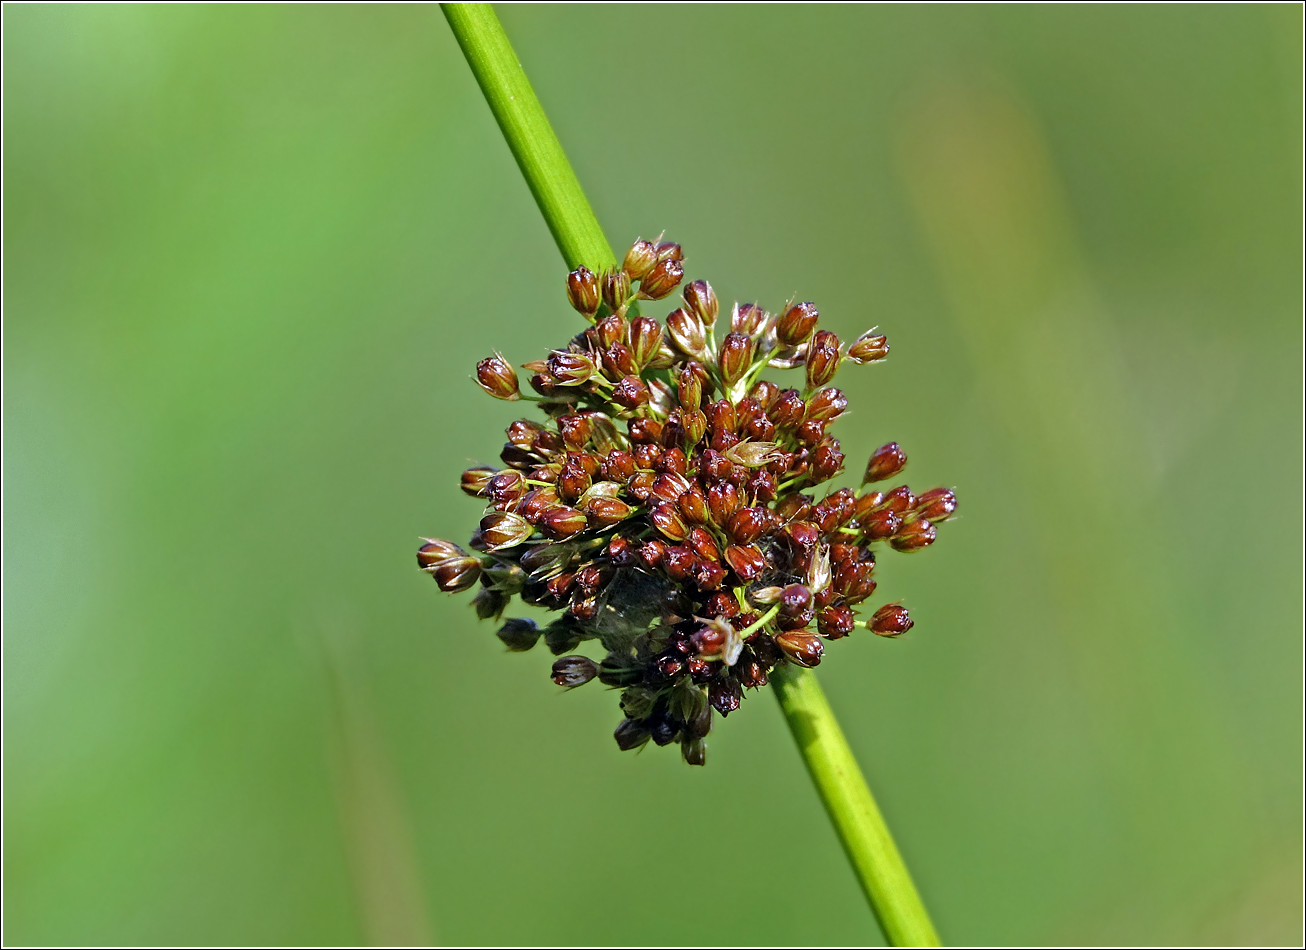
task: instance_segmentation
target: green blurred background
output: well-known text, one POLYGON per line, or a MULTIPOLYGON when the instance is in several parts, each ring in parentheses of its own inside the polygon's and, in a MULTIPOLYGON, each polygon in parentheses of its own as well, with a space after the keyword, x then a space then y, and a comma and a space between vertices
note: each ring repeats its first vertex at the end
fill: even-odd
MULTIPOLYGON (((673 750, 617 753, 615 697, 595 686, 558 696, 545 652, 509 656, 461 598, 442 595, 413 565, 418 534, 466 538, 480 512, 455 486, 468 460, 493 461, 514 408, 481 396, 469 372, 494 347, 524 363, 578 328, 562 294, 563 265, 437 7, 33 7, 4 8, 4 903, 6 943, 853 944, 880 940, 770 696, 760 693, 713 735, 708 768, 687 769, 673 750)), ((846 640, 820 673, 947 940, 957 943, 1297 943, 1301 942, 1301 11, 1299 7, 742 7, 507 6, 503 20, 614 243, 667 231, 727 300, 815 299, 828 327, 847 337, 878 323, 894 343, 891 361, 840 375, 856 411, 840 425, 851 465, 890 438, 908 449, 912 485, 955 484, 963 516, 927 554, 883 559, 880 591, 909 603, 918 626, 905 641, 846 640)))

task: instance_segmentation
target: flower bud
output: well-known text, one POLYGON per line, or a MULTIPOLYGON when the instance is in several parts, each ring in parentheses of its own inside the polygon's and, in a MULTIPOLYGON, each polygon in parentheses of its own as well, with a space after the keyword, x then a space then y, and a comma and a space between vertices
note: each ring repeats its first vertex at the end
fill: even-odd
POLYGON ((629 332, 631 357, 638 371, 644 369, 654 357, 662 343, 662 326, 652 318, 640 316, 631 321, 629 332))
POLYGON ((809 345, 806 361, 806 375, 809 388, 817 388, 828 384, 835 377, 842 357, 839 350, 840 342, 838 336, 830 331, 816 331, 809 345))
POLYGON ((480 525, 487 552, 495 552, 519 545, 534 534, 534 528, 528 521, 516 514, 508 512, 492 512, 481 519, 480 525))
POLYGON ((490 482, 499 471, 489 466, 479 466, 462 472, 460 487, 463 492, 474 497, 485 497, 490 482))
POLYGON ((623 270, 605 272, 601 280, 603 300, 610 310, 615 312, 621 310, 627 303, 631 294, 631 279, 623 270))
POLYGON ((889 346, 886 335, 876 335, 873 330, 865 333, 850 345, 847 354, 847 358, 854 363, 859 364, 882 361, 888 356, 889 346))
POLYGON ((811 668, 819 664, 823 651, 823 644, 819 637, 809 632, 796 630, 780 632, 774 636, 774 640, 788 659, 800 666, 811 668))
POLYGON ((478 384, 490 395, 503 400, 516 400, 520 399, 518 379, 515 370, 499 354, 478 361, 476 372, 478 384))
POLYGON ((544 514, 540 520, 540 529, 547 536, 555 540, 566 540, 584 531, 588 526, 588 519, 584 513, 574 508, 563 506, 551 510, 544 514))
POLYGON ((871 456, 866 468, 863 480, 863 484, 875 482, 891 478, 900 472, 905 466, 907 462, 907 457, 897 442, 890 442, 877 449, 871 456))
MULTIPOLYGON (((638 296, 642 299, 656 300, 664 298, 675 290, 683 278, 683 266, 679 260, 672 258, 659 261, 641 280, 638 296)), ((661 245, 658 251, 661 255, 661 245)))
POLYGON ((533 620, 521 618, 508 619, 497 632, 498 637, 511 652, 522 652, 527 651, 534 647, 540 638, 541 632, 533 620))
POLYGON ((914 510, 918 517, 932 522, 945 520, 955 512, 957 507, 957 500, 953 491, 945 488, 936 488, 925 492, 918 498, 914 510))
POLYGON ((697 280, 687 285, 683 291, 683 296, 690 311, 707 328, 714 327, 718 314, 718 303, 717 298, 710 284, 704 280, 697 280))
POLYGON ((754 303, 735 304, 731 316, 731 332, 751 336, 756 335, 765 325, 770 315, 762 308, 754 303))
POLYGON ((750 369, 753 357, 754 341, 744 334, 733 332, 726 336, 721 345, 718 360, 722 379, 726 386, 732 386, 744 377, 750 369))
POLYGON ((598 278, 587 267, 581 266, 567 276, 567 295, 572 307, 586 317, 593 317, 598 309, 600 301, 600 290, 598 278))
POLYGON ((897 603, 883 605, 872 617, 867 626, 873 633, 885 637, 895 637, 907 631, 914 625, 906 609, 897 603))
POLYGON ((787 347, 794 347, 807 341, 815 328, 819 315, 817 308, 810 301, 792 305, 781 315, 776 324, 776 334, 778 342, 787 347))
POLYGON ((918 520, 904 524, 896 534, 890 538, 890 544, 896 550, 904 552, 911 552, 923 549, 935 541, 937 536, 937 532, 933 524, 925 520, 918 520))
POLYGON ((586 657, 578 655, 564 656, 552 664, 552 678, 555 683, 566 688, 574 688, 588 682, 598 674, 599 667, 594 661, 586 657))
POLYGON ((706 360, 710 358, 707 346, 706 330, 703 322, 696 316, 681 308, 669 314, 666 319, 667 330, 674 348, 689 358, 697 360, 706 360))
POLYGON ((657 247, 653 243, 643 240, 637 240, 632 245, 625 256, 622 269, 631 281, 638 280, 645 276, 657 262, 657 247))

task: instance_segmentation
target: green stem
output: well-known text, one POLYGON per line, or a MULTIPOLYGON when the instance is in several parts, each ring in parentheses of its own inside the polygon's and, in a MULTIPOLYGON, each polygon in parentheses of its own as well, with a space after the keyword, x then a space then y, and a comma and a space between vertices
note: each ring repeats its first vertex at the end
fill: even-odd
MULTIPOLYGON (((833 713, 811 671, 783 665, 773 672, 771 681, 814 782, 885 934, 894 945, 938 945, 938 938, 833 713)), ((616 258, 490 4, 444 3, 443 10, 569 268, 583 264, 597 273, 616 264, 616 258)), ((771 618, 773 609, 759 623, 771 618)))
POLYGON ((493 113, 569 269, 584 265, 597 274, 616 265, 616 259, 599 223, 491 4, 485 3, 441 3, 442 9, 493 113))
POLYGON ((940 946, 940 941, 917 890, 814 673, 792 665, 777 667, 769 677, 792 733, 846 853, 862 885, 872 909, 890 943, 895 946, 940 946))

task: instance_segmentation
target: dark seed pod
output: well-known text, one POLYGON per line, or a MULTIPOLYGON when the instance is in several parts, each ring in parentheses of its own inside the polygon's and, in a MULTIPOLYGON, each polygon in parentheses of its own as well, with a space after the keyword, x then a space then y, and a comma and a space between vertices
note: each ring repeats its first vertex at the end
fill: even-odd
POLYGON ((918 517, 933 522, 947 519, 957 510, 957 500, 954 492, 945 488, 936 488, 923 493, 918 498, 914 511, 918 517))
POLYGON ((831 605, 820 611, 817 615, 818 628, 820 635, 829 639, 837 639, 847 636, 853 629, 855 625, 855 617, 852 610, 848 607, 843 605, 831 605))
POLYGON ((724 717, 739 708, 742 698, 742 692, 739 682, 727 673, 723 673, 714 677, 709 684, 709 704, 724 717))
POLYGON ((819 313, 815 305, 808 301, 790 306, 779 318, 776 325, 776 337, 783 346, 793 347, 806 342, 816 327, 819 313))
POLYGON ((816 331, 809 345, 806 361, 806 371, 808 387, 812 389, 827 385, 834 377, 841 361, 839 337, 830 331, 816 331))
POLYGON ((668 259, 659 261, 641 280, 638 295, 641 299, 656 300, 664 298, 675 290, 683 278, 683 266, 678 259, 668 259))
POLYGON ((496 475, 498 470, 487 466, 479 466, 462 472, 460 487, 463 492, 474 497, 484 497, 491 479, 496 475))
POLYGON ((937 536, 937 532, 933 524, 924 520, 905 523, 896 534, 890 538, 890 545, 896 550, 904 552, 911 552, 921 550, 934 542, 937 536))
POLYGON ((592 660, 586 657, 577 655, 563 657, 555 661, 552 667, 552 678, 555 683, 562 687, 573 688, 585 684, 594 678, 599 673, 599 666, 592 660))
POLYGON ((867 625, 872 632, 884 637, 895 637, 906 632, 914 625, 906 609, 898 603, 891 603, 879 608, 867 625))
POLYGON ((813 667, 819 664, 823 651, 823 644, 818 636, 804 631, 783 631, 775 636, 774 640, 788 659, 800 666, 813 667))
POLYGON ((602 278, 602 290, 603 300, 609 309, 615 312, 620 310, 625 306, 631 295, 631 279, 623 270, 605 272, 602 278))
POLYGON ((751 365, 754 345, 752 338, 740 333, 731 332, 721 344, 718 360, 723 383, 728 386, 732 386, 746 375, 751 365))
POLYGON ((497 398, 507 400, 516 400, 520 398, 518 378, 514 369, 500 356, 496 354, 478 362, 476 372, 477 383, 489 394, 497 398))
POLYGON ((536 645, 542 633, 533 620, 520 618, 515 618, 507 620, 497 632, 498 637, 505 645, 509 651, 516 652, 528 651, 536 645))
POLYGON ((698 280, 686 285, 683 291, 683 296, 690 312, 697 317, 703 326, 710 329, 715 323, 718 315, 718 302, 716 296, 709 283, 704 280, 698 280))
POLYGON ((876 335, 872 329, 860 337, 848 348, 847 358, 857 364, 883 361, 889 353, 889 346, 886 335, 876 335))
POLYGON ((587 317, 593 317, 598 309, 600 301, 600 290, 598 278, 582 265, 567 276, 567 296, 573 308, 587 317))
POLYGON ((864 475, 863 484, 875 482, 891 478, 900 473, 907 463, 907 457, 899 445, 895 442, 890 442, 877 449, 871 456, 864 475))
POLYGON ((650 733, 643 723, 629 719, 625 719, 619 724, 614 733, 614 737, 621 751, 629 751, 637 749, 646 744, 650 737, 650 733))
POLYGON ((643 240, 637 240, 628 251, 623 262, 622 269, 631 281, 639 280, 645 276, 657 262, 658 256, 656 244, 643 240))
POLYGON ((647 317, 639 316, 630 322, 630 353, 637 370, 643 370, 652 360, 662 344, 662 327, 657 321, 647 317))

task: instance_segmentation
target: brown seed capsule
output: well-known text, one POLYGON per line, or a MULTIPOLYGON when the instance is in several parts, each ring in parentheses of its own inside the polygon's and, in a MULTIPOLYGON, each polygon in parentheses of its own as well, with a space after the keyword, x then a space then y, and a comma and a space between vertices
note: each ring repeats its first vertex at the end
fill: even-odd
POLYGON ((551 510, 544 514, 540 520, 540 529, 548 537, 554 540, 566 540, 584 531, 588 526, 588 519, 584 513, 574 508, 563 506, 551 510))
POLYGON ((759 380, 752 388, 749 394, 759 405, 763 412, 767 412, 778 396, 780 391, 776 384, 768 380, 759 380))
POLYGON ((486 466, 480 466, 463 471, 460 482, 460 487, 463 492, 474 497, 484 497, 490 482, 499 470, 486 466))
POLYGON ((826 387, 813 394, 807 402, 805 417, 805 421, 816 421, 827 423, 837 419, 846 410, 848 403, 847 399, 841 391, 834 387, 826 387))
POLYGON ((687 306, 692 314, 698 317, 699 321, 707 328, 711 328, 715 324, 718 314, 718 303, 717 298, 710 284, 704 280, 698 280, 686 285, 682 293, 687 306))
POLYGON ((516 400, 520 398, 518 378, 514 369, 500 355, 496 354, 478 362, 476 370, 477 383, 490 395, 503 400, 516 400))
POLYGON ((759 576, 766 567, 766 561, 760 551, 750 545, 731 545, 726 548, 723 557, 725 563, 742 582, 748 582, 759 576))
POLYGON ((706 360, 710 358, 707 346, 706 330, 702 321, 696 316, 682 308, 674 311, 666 318, 667 329, 672 345, 677 351, 694 360, 706 360))
POLYGON ((651 242, 643 240, 637 240, 632 245, 625 256, 622 269, 631 281, 638 280, 646 275, 656 263, 658 255, 656 245, 651 242))
POLYGON ((482 566, 478 558, 467 556, 444 560, 434 566, 431 572, 434 579, 442 591, 453 593, 466 590, 473 586, 480 577, 482 566))
POLYGON ((719 549, 710 532, 702 527, 694 527, 690 532, 688 539, 688 544, 700 558, 716 561, 720 559, 719 549))
POLYGON ((828 384, 836 374, 841 360, 839 337, 830 331, 815 331, 809 345, 806 361, 806 372, 808 387, 814 389, 828 384))
POLYGON ((664 563, 668 547, 665 543, 657 539, 648 540, 640 547, 639 554, 641 562, 650 570, 660 569, 664 563))
POLYGON ((510 503, 522 497, 527 492, 526 478, 520 471, 509 470, 497 474, 492 478, 486 488, 486 496, 494 502, 499 504, 510 503))
POLYGON ((569 503, 573 502, 583 494, 590 486, 592 482, 591 478, 582 466, 574 461, 564 464, 557 478, 556 489, 561 500, 569 503))
POLYGON ((702 410, 695 409, 682 412, 680 423, 684 445, 690 452, 694 451, 707 432, 708 422, 706 415, 702 410))
POLYGON ((811 302, 802 302, 789 307, 778 320, 776 326, 776 338, 782 345, 792 347, 807 341, 815 328, 819 315, 817 308, 811 302))
POLYGON ((754 340, 741 333, 732 332, 726 336, 720 347, 718 362, 723 382, 728 386, 732 386, 746 375, 750 368, 753 357, 754 340))
POLYGON ((764 327, 770 316, 763 308, 754 303, 735 304, 731 316, 731 332, 754 336, 764 327))
POLYGON ((519 515, 507 512, 492 512, 481 519, 480 526, 487 551, 494 552, 517 546, 530 537, 534 532, 533 526, 519 515))
POLYGON ((848 349, 847 358, 857 364, 882 361, 886 358, 889 352, 889 346, 886 335, 877 335, 871 330, 859 337, 848 349))
POLYGON ((781 392, 771 406, 769 416, 776 426, 783 428, 792 428, 797 426, 803 421, 806 407, 798 391, 793 389, 788 389, 781 392))
POLYGON ((418 564, 424 570, 432 570, 435 566, 444 561, 455 558, 466 557, 466 553, 461 547, 448 541, 437 539, 423 539, 425 543, 420 547, 417 553, 418 564))
POLYGON ((957 500, 953 491, 945 488, 936 488, 923 493, 918 498, 914 510, 918 517, 932 522, 945 520, 955 512, 957 507, 957 500))
POLYGON ((650 492, 652 497, 659 501, 676 503, 681 495, 690 489, 690 484, 684 476, 669 472, 663 472, 655 477, 650 492))
POLYGON ((548 371, 558 386, 578 386, 588 381, 596 371, 595 363, 586 355, 570 351, 553 351, 548 360, 548 371))
POLYGON ((649 392, 642 380, 637 375, 629 375, 622 378, 613 389, 611 397, 613 401, 627 409, 633 410, 649 403, 649 392))
POLYGON ((909 630, 914 624, 909 615, 907 610, 898 603, 883 605, 873 616, 867 625, 870 630, 880 636, 887 637, 895 637, 909 630))
POLYGON ((567 275, 567 296, 573 308, 587 317, 593 317, 599 308, 600 294, 599 282, 596 276, 583 265, 567 275))
POLYGON ((609 379, 615 381, 629 375, 637 376, 635 363, 628 347, 621 343, 613 343, 606 348, 601 355, 602 368, 605 376, 609 379))
POLYGON ((684 540, 688 533, 688 529, 675 504, 667 501, 661 501, 653 505, 648 516, 651 523, 664 537, 671 541, 676 542, 684 540))
POLYGON ((644 369, 654 357, 662 343, 662 327, 656 320, 641 316, 630 321, 630 353, 638 371, 644 369))
POLYGON ((874 541, 887 539, 897 533, 902 528, 902 520, 898 514, 888 509, 879 509, 858 517, 866 541, 874 541))
POLYGON ((655 300, 664 298, 675 290, 683 278, 683 266, 678 259, 670 258, 659 261, 641 280, 638 295, 641 299, 655 300))
POLYGON ((683 449, 676 445, 672 445, 656 460, 655 468, 661 472, 683 476, 687 469, 687 460, 683 449))
POLYGON ((684 261, 683 251, 680 245, 673 242, 660 242, 657 246, 657 262, 668 260, 684 261))
POLYGON ((904 552, 911 552, 923 549, 935 541, 937 536, 937 532, 933 524, 924 520, 905 523, 894 536, 890 538, 890 545, 896 550, 904 552))
POLYGON ((582 502, 580 507, 588 517, 591 526, 598 528, 607 527, 618 523, 631 516, 635 512, 632 507, 619 499, 600 496, 594 496, 582 502))
POLYGON ((823 651, 823 644, 819 637, 809 632, 795 630, 780 632, 773 637, 774 641, 791 661, 802 667, 814 667, 819 664, 823 651))
POLYGON ((574 688, 590 681, 598 674, 598 664, 586 657, 577 655, 563 657, 555 661, 552 667, 552 678, 555 683, 566 688, 574 688))
MULTIPOLYGON (((637 444, 632 451, 637 461, 641 461, 638 450, 641 445, 654 445, 660 441, 664 424, 658 420, 646 418, 638 418, 630 421, 628 428, 629 436, 632 442, 637 444)), ((649 467, 650 463, 646 463, 643 467, 649 467)))
POLYGON ((725 672, 714 677, 709 684, 708 696, 711 707, 720 713, 723 717, 739 708, 742 698, 742 692, 739 682, 733 677, 725 672))
POLYGON ((630 453, 622 450, 614 450, 608 454, 603 463, 602 473, 605 479, 620 482, 624 482, 638 470, 634 459, 630 453))
POLYGON ((708 524, 711 520, 711 513, 708 507, 706 495, 698 485, 694 485, 677 498, 677 504, 688 523, 698 525, 708 524))
POLYGON ((745 507, 737 510, 728 520, 726 524, 726 529, 735 542, 741 544, 749 544, 762 536, 770 524, 768 509, 761 507, 745 507))
POLYGON ((793 584, 784 588, 781 592, 779 602, 782 615, 794 616, 805 611, 812 605, 812 592, 807 586, 799 584, 793 584))
POLYGON ((849 607, 842 605, 831 605, 820 611, 817 615, 818 628, 820 635, 830 639, 837 639, 847 636, 853 629, 855 625, 855 618, 853 612, 849 607))
POLYGON ((738 600, 731 594, 724 592, 718 592, 709 596, 704 607, 705 615, 728 620, 737 616, 740 611, 738 600))
POLYGON ((623 270, 605 272, 601 279, 603 300, 609 309, 615 312, 620 310, 625 306, 631 295, 631 279, 623 270))
POLYGON ((721 481, 728 477, 733 467, 732 463, 719 451, 709 449, 701 454, 699 467, 700 471, 706 474, 707 478, 713 481, 721 481))
POLYGON ((842 470, 845 456, 840 449, 838 441, 833 439, 828 439, 817 446, 812 455, 810 472, 813 480, 818 483, 828 480, 836 476, 842 470))
POLYGON ((885 494, 881 507, 902 515, 916 506, 916 499, 907 485, 900 485, 885 494))
POLYGON ((713 591, 721 587, 727 576, 726 570, 717 562, 705 559, 699 559, 693 569, 692 574, 695 584, 701 592, 713 591))
POLYGON ((863 480, 863 484, 875 482, 891 478, 896 475, 905 467, 907 460, 905 453, 896 442, 890 442, 877 449, 872 454, 866 468, 863 480))

